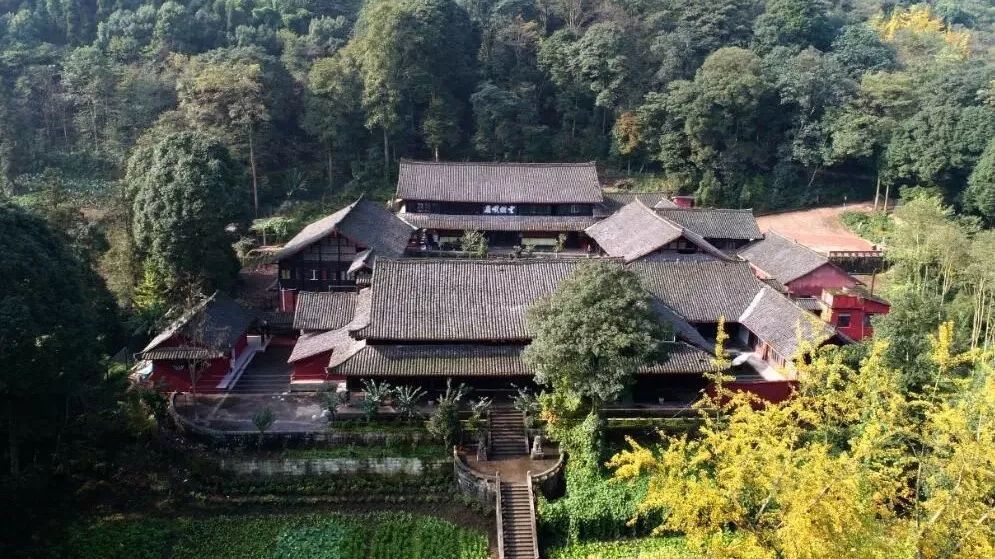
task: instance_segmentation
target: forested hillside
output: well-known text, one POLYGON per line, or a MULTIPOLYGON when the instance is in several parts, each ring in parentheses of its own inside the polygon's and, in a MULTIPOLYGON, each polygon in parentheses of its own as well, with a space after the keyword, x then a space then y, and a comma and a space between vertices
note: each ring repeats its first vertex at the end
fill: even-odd
POLYGON ((173 132, 195 130, 218 137, 245 169, 245 200, 266 216, 289 201, 314 200, 346 189, 388 191, 398 158, 599 161, 610 175, 650 175, 638 185, 696 194, 702 203, 770 209, 873 194, 876 185, 938 187, 952 201, 991 219, 994 213, 995 64, 992 57, 994 9, 987 0, 943 0, 922 4, 869 0, 225 0, 181 2, 149 0, 0 0, 0 186, 10 194, 25 195, 58 181, 63 188, 104 196, 118 192, 128 154, 173 132))

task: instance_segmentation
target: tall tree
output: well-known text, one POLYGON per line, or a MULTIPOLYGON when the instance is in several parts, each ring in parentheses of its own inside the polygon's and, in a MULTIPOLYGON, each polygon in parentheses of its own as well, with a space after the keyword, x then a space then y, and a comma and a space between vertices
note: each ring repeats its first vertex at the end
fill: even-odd
POLYGON ((305 104, 304 128, 319 139, 326 146, 329 189, 333 186, 336 157, 351 154, 358 155, 361 144, 358 140, 364 136, 362 107, 360 102, 362 86, 356 61, 341 50, 334 56, 315 61, 308 75, 305 104))
POLYGON ((53 456, 52 442, 67 425, 66 413, 78 413, 81 397, 89 387, 99 384, 102 378, 100 358, 108 349, 108 325, 105 318, 112 313, 113 303, 99 279, 75 256, 63 237, 42 220, 7 202, 0 201, 0 232, 12 243, 0 264, 0 275, 4 278, 6 287, 0 296, 0 422, 7 434, 6 457, 12 474, 16 475, 21 471, 23 450, 29 444, 34 456, 53 456))
POLYGON ((664 333, 651 306, 650 297, 635 273, 616 264, 604 261, 590 261, 579 265, 557 288, 552 295, 539 301, 527 311, 527 319, 534 338, 523 356, 535 373, 536 382, 562 394, 568 394, 596 410, 608 402, 616 400, 631 383, 637 370, 657 355, 664 333))
POLYGON ((995 224, 995 138, 988 143, 985 150, 978 159, 976 164, 968 179, 968 186, 964 195, 966 205, 985 219, 988 224, 995 224))
POLYGON ((389 140, 406 118, 415 124, 414 130, 418 130, 433 99, 450 102, 446 111, 453 115, 456 122, 460 122, 472 87, 473 64, 472 55, 476 50, 476 40, 472 32, 472 25, 465 10, 450 0, 374 0, 365 5, 360 15, 353 44, 363 80, 363 104, 367 114, 367 126, 382 130, 385 180, 391 158, 389 140))
POLYGON ((166 136, 153 145, 137 150, 130 159, 126 179, 133 203, 133 226, 135 246, 140 259, 155 258, 168 276, 171 287, 187 281, 203 284, 204 290, 231 285, 238 267, 232 247, 233 237, 225 230, 231 223, 239 224, 244 220, 246 204, 238 186, 243 172, 222 143, 200 133, 184 132, 166 136))
POLYGON ((225 139, 231 148, 236 149, 245 144, 252 183, 252 199, 254 214, 258 217, 259 207, 256 139, 259 131, 271 118, 264 88, 262 65, 247 58, 237 57, 233 60, 223 57, 196 57, 187 64, 185 73, 177 82, 178 97, 180 109, 192 123, 225 139))

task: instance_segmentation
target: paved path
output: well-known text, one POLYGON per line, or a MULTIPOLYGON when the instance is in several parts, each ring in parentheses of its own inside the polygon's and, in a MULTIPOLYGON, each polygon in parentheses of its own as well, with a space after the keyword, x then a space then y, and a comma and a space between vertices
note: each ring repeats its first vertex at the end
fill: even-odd
POLYGON ((314 394, 278 394, 274 395, 248 394, 198 395, 195 405, 191 394, 179 394, 176 400, 176 411, 186 419, 192 420, 196 417, 200 425, 213 429, 231 432, 257 432, 252 420, 254 414, 268 407, 274 414, 275 420, 269 432, 308 432, 327 430, 327 422, 321 415, 323 408, 321 401, 314 394), (196 404, 196 414, 193 408, 196 404))
POLYGON ((845 227, 840 221, 839 216, 845 211, 871 212, 874 204, 865 202, 843 206, 835 206, 781 213, 757 217, 757 222, 763 232, 773 231, 824 254, 830 251, 865 251, 874 250, 874 245, 866 240, 861 238, 845 227))

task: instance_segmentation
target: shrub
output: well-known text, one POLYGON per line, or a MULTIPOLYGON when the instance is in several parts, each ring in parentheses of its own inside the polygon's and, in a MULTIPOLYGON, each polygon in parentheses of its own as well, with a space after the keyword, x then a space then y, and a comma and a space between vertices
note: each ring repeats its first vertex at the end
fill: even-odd
POLYGON ((648 538, 577 544, 550 550, 547 556, 551 559, 688 559, 692 557, 685 547, 683 539, 678 537, 652 537, 648 538))
POLYGON ((573 467, 568 463, 566 474, 567 493, 565 497, 552 502, 541 499, 538 510, 541 540, 552 545, 563 545, 569 543, 636 537, 649 535, 654 527, 660 524, 660 519, 656 517, 641 518, 631 525, 629 521, 636 516, 636 505, 644 499, 647 488, 646 480, 622 483, 601 477, 598 473, 587 468, 573 467))

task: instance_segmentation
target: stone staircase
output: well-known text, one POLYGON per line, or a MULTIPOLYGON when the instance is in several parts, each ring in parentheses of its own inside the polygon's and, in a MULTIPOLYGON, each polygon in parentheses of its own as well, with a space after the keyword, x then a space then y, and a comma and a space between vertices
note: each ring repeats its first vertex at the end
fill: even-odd
POLYGON ((491 435, 490 460, 499 460, 520 457, 528 455, 528 443, 524 427, 524 418, 522 413, 510 408, 492 408, 490 418, 490 431, 491 435))
POLYGON ((538 559, 533 497, 526 482, 520 483, 500 482, 501 503, 500 505, 503 551, 502 557, 506 559, 538 559))
POLYGON ((292 367, 286 363, 292 349, 288 347, 271 347, 266 350, 257 354, 241 374, 230 390, 231 393, 240 394, 279 394, 289 391, 292 367))

